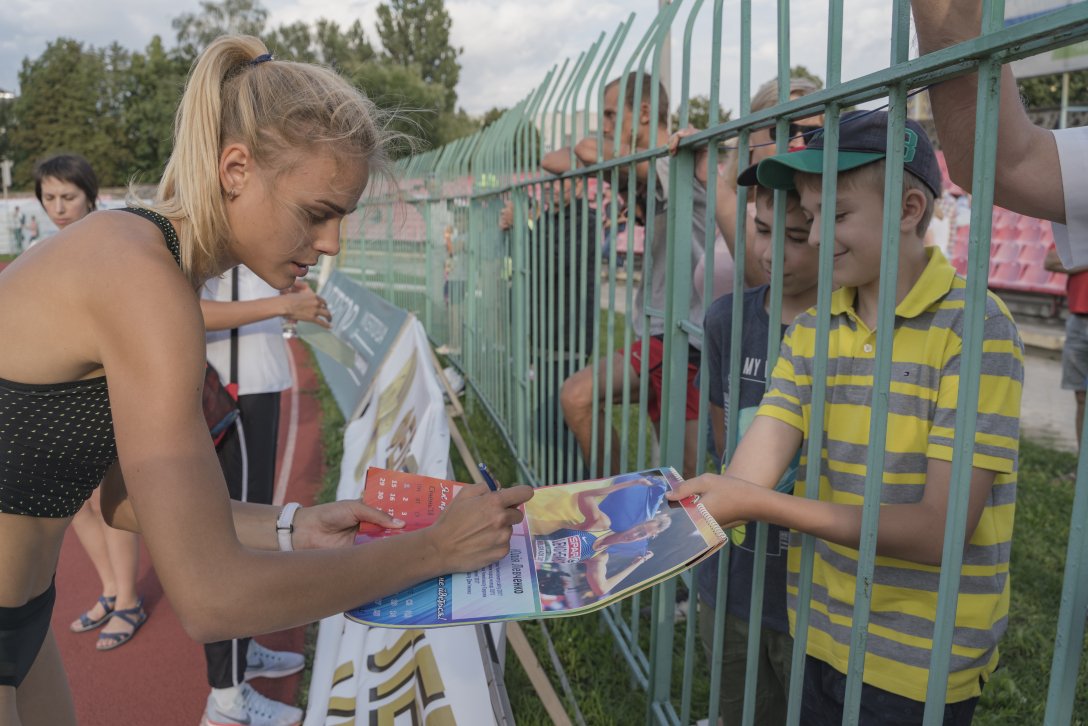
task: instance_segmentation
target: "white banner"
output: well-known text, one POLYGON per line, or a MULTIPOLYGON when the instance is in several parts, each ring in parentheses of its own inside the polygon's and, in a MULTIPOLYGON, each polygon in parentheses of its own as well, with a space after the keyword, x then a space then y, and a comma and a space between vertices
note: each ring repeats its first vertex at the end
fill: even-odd
MULTIPOLYGON (((321 621, 314 660, 305 726, 341 726, 354 723, 387 726, 427 724, 492 724, 496 722, 486 673, 475 627, 454 627, 427 631, 371 628, 337 615, 321 621)), ((346 430, 337 499, 357 498, 360 494, 369 465, 442 477, 447 475, 449 436, 442 391, 436 379, 422 325, 412 317, 382 363, 374 385, 375 394, 361 417, 350 423, 346 430)))
MULTIPOLYGON (((1083 41, 1014 62, 1012 66, 1015 75, 1019 78, 1076 71, 1088 68, 1088 43, 1083 41)), ((1076 4, 1085 0, 1007 0, 1005 7, 1006 26, 1017 24, 1071 5, 1076 4)))

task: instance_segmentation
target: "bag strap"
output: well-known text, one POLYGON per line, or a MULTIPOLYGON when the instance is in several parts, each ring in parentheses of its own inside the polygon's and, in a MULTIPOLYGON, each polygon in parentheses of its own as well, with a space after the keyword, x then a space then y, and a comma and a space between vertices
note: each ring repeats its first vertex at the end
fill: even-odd
MULTIPOLYGON (((238 369, 239 329, 236 327, 231 329, 230 338, 230 383, 239 384, 238 377, 238 369)), ((232 269, 232 285, 231 300, 236 303, 239 299, 239 270, 237 266, 232 269)))
POLYGON ((167 248, 171 253, 179 267, 181 266, 180 251, 180 244, 175 229, 168 219, 162 215, 158 213, 148 209, 136 207, 124 207, 119 210, 140 216, 150 221, 158 227, 164 238, 167 248))

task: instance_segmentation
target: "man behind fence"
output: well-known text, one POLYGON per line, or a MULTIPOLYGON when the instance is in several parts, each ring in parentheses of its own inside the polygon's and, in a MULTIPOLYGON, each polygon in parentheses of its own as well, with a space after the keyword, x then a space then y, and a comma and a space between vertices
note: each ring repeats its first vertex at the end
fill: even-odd
MULTIPOLYGON (((579 370, 564 383, 560 396, 565 419, 577 440, 587 463, 590 459, 594 409, 599 409, 599 451, 604 453, 604 406, 623 401, 625 370, 630 366, 630 401, 638 401, 641 376, 649 375, 647 413, 657 429, 660 425, 665 322, 662 317, 667 293, 666 254, 669 245, 667 217, 669 178, 669 159, 663 155, 654 161, 654 186, 650 189, 650 162, 636 163, 636 198, 627 202, 629 219, 650 209, 651 195, 653 204, 653 240, 643 270, 650 264, 649 294, 641 283, 636 291, 631 323, 639 338, 648 336, 648 360, 642 360, 642 341, 636 340, 629 351, 619 351, 596 366, 579 370), (647 331, 643 324, 644 310, 652 309, 647 331), (607 368, 612 367, 612 388, 607 390, 607 368), (598 395, 593 397, 594 376, 598 381, 598 395)), ((668 144, 668 98, 665 89, 658 84, 659 103, 656 116, 652 113, 651 94, 654 85, 649 74, 634 72, 622 79, 615 79, 604 89, 601 159, 612 160, 621 86, 625 101, 620 133, 621 156, 668 144), (638 112, 633 108, 636 90, 640 98, 638 112)), ((698 390, 692 385, 698 370, 701 343, 693 339, 689 347, 685 411, 684 478, 695 475, 697 451, 698 390)), ((691 233, 690 277, 704 256, 706 235, 706 185, 694 177, 679 182, 692 185, 694 199, 691 233)), ((599 163, 596 136, 581 139, 575 146, 575 155, 583 165, 599 163)), ((569 148, 548 154, 541 165, 556 174, 569 169, 569 148)), ((703 296, 693 292, 688 305, 688 319, 699 326, 703 318, 703 296)), ((612 431, 611 470, 617 472, 620 466, 620 440, 612 431)), ((619 166, 620 183, 616 193, 628 193, 627 164, 619 166)), ((604 462, 599 460, 596 476, 603 472, 604 462)))
MULTIPOLYGON (((888 117, 885 112, 856 112, 842 116, 838 157, 839 175, 835 210, 821 210, 823 134, 815 135, 806 150, 765 159, 758 168, 759 183, 776 188, 798 188, 804 213, 811 221, 810 243, 819 246, 822 214, 835 214, 833 285, 828 362, 827 409, 821 447, 821 478, 818 502, 804 498, 805 480, 798 478, 795 497, 772 490, 802 443, 802 472, 807 462, 817 318, 812 310, 797 319, 786 336, 769 391, 724 476, 708 474, 682 485, 670 498, 702 494, 703 502, 720 523, 762 520, 792 529, 787 590, 792 628, 797 606, 802 532, 816 536, 810 618, 807 641, 801 723, 840 724, 844 708, 874 381, 884 199, 883 187, 888 117)), ((964 330, 966 285, 937 248, 925 248, 924 237, 941 184, 936 158, 922 127, 908 120, 905 137, 903 193, 898 207, 900 239, 886 445, 882 465, 881 506, 860 709, 861 724, 920 724, 924 712, 943 549, 964 330)), ((1018 332, 1004 304, 990 292, 986 296, 981 375, 977 376, 978 401, 964 551, 943 723, 970 724, 983 684, 998 665, 998 642, 1008 624, 1010 547, 1015 503, 1023 356, 1018 332)))

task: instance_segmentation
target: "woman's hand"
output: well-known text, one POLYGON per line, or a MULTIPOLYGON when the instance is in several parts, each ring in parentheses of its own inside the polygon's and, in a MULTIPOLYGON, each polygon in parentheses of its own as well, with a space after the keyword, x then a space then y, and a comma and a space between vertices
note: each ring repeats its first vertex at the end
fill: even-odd
POLYGON ((331 327, 331 314, 325 300, 319 296, 304 281, 297 281, 292 287, 281 295, 281 299, 284 305, 284 317, 294 320, 311 322, 319 325, 327 329, 331 327))
POLYGON ((505 557, 508 552, 513 525, 525 518, 519 507, 533 496, 532 487, 522 485, 490 492, 485 484, 466 486, 451 502, 433 526, 425 530, 433 536, 433 544, 442 555, 448 572, 467 572, 479 569, 505 557))
POLYGON ((294 549, 322 549, 352 546, 360 522, 366 522, 390 529, 398 529, 404 526, 404 522, 385 513, 365 505, 359 500, 344 500, 326 504, 300 508, 295 515, 292 543, 294 549))

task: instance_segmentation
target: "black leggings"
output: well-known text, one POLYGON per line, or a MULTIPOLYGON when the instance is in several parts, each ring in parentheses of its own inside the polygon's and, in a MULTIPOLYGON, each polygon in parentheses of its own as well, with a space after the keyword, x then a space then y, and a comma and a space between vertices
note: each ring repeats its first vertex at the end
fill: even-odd
POLYGON ((31 668, 47 636, 56 595, 55 581, 48 589, 23 605, 16 607, 0 607, 0 686, 11 686, 18 688, 31 668))
MULTIPOLYGON (((233 427, 223 442, 218 452, 231 499, 271 505, 274 496, 278 430, 281 393, 244 394, 238 399, 245 443, 244 448, 237 427, 233 427), (248 481, 243 477, 243 447, 246 454, 248 481)), ((249 638, 208 643, 204 645, 209 685, 215 688, 226 688, 243 683, 248 652, 249 638)))

